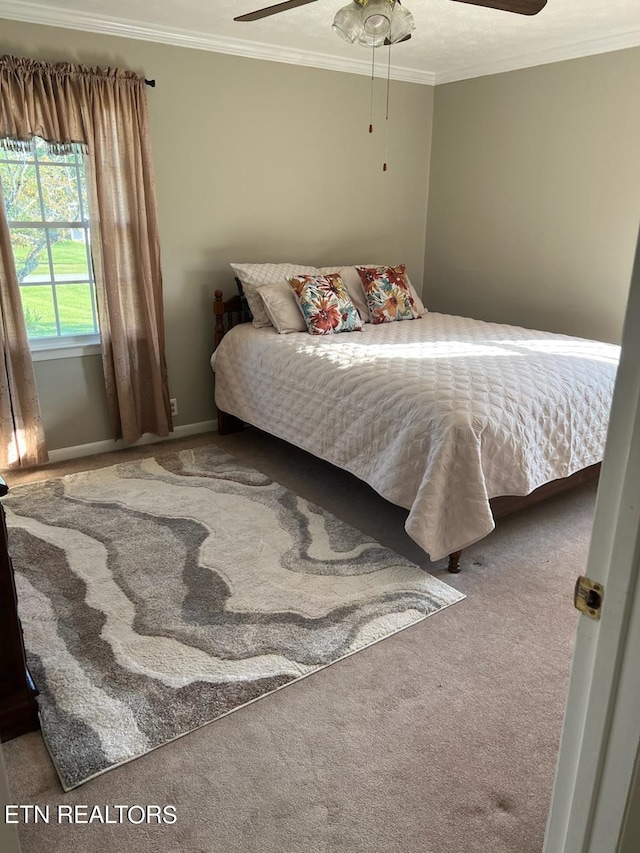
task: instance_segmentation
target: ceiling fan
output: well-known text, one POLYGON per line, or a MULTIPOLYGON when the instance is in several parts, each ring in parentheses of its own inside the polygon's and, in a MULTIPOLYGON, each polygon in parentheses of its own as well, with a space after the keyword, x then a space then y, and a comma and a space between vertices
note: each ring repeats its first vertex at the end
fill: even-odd
MULTIPOLYGON (((537 15, 545 6, 548 0, 454 0, 454 2, 462 2, 474 5, 526 15, 537 15)), ((258 20, 262 18, 300 7, 316 1, 317 0, 284 0, 286 1, 234 18, 234 21, 247 22, 258 20)), ((362 0, 353 0, 359 5, 367 5, 367 0, 363 4, 362 0)), ((390 2, 393 6, 393 0, 384 0, 390 2)), ((396 3, 400 6, 400 0, 396 3)))

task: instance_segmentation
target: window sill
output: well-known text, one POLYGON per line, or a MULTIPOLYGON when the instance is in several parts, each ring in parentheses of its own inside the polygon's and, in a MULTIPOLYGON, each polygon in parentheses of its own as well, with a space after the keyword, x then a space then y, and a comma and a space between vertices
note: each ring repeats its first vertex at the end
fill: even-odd
POLYGON ((40 345, 32 348, 31 353, 32 361, 55 360, 69 358, 75 358, 93 355, 97 355, 101 353, 101 346, 99 341, 93 341, 73 342, 68 340, 63 343, 59 342, 52 344, 40 345))

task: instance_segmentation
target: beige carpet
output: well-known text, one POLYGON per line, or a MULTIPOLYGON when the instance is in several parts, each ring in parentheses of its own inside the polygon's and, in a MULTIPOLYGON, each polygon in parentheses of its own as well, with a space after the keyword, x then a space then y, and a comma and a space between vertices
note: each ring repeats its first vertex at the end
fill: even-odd
MULTIPOLYGON (((228 437, 208 437, 166 444, 167 451, 211 440, 415 562, 468 595, 463 607, 451 608, 305 680, 67 794, 63 794, 39 734, 28 735, 4 745, 14 803, 149 804, 176 805, 178 819, 174 826, 21 826, 23 853, 100 853, 176 851, 183 853, 434 853, 540 853, 542 846, 577 616, 571 605, 573 582, 585 565, 595 492, 591 485, 503 520, 492 535, 466 552, 461 576, 448 576, 444 563, 431 565, 403 530, 404 511, 390 505, 358 481, 264 434, 248 431, 228 437)), ((114 462, 111 455, 55 466, 44 477, 114 462)), ((125 456, 158 455, 157 444, 125 456)), ((35 477, 22 474, 9 477, 13 485, 35 477)))

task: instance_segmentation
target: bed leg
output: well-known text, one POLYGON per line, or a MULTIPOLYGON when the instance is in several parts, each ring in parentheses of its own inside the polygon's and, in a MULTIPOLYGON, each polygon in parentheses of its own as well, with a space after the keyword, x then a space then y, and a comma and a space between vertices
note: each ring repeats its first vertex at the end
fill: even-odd
POLYGON ((218 432, 221 436, 240 431, 244 428, 244 423, 239 419, 232 415, 218 409, 217 415, 218 425, 218 432))
POLYGON ((460 550, 450 554, 449 558, 448 571, 451 573, 458 573, 461 571, 460 564, 460 559, 462 554, 462 550, 460 550))

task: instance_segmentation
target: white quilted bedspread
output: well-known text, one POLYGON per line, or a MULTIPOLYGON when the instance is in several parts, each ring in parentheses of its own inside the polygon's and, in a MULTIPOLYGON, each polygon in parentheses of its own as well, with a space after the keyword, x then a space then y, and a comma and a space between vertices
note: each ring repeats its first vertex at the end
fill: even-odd
POLYGON ((216 353, 216 404, 223 410, 343 468, 371 485, 386 499, 409 510, 405 530, 435 561, 484 537, 495 527, 488 499, 501 495, 525 495, 548 481, 567 476, 602 459, 619 351, 614 345, 430 312, 419 320, 364 327, 361 332, 316 337, 304 333, 279 335, 272 329, 256 329, 250 324, 235 327, 226 335, 216 353))

